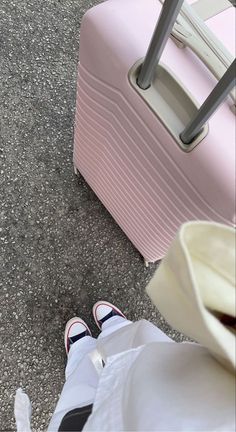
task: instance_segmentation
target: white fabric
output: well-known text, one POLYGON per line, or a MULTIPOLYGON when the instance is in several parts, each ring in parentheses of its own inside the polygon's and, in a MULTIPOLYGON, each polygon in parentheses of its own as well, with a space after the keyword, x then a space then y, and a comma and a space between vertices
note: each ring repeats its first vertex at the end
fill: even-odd
POLYGON ((14 404, 14 412, 16 423, 17 432, 31 432, 30 419, 31 421, 31 414, 32 410, 30 401, 28 395, 20 388, 18 388, 16 392, 14 404))
MULTIPOLYGON (((76 408, 93 403, 98 384, 99 374, 98 358, 96 348, 97 340, 89 336, 87 336, 72 344, 69 352, 65 375, 66 380, 59 400, 56 407, 54 414, 49 424, 48 431, 58 431, 58 429, 62 419, 67 412, 76 408)), ((121 317, 113 317, 102 325, 102 332, 99 336, 99 339, 129 324, 131 322, 121 317)))
POLYGON ((72 345, 69 352, 67 365, 65 374, 66 376, 66 380, 59 400, 47 431, 58 431, 58 429, 62 419, 67 412, 76 408, 93 403, 94 398, 98 382, 98 374, 89 356, 89 355, 96 347, 96 340, 89 336, 86 336, 72 345))
POLYGON ((226 366, 231 369, 235 369, 236 358, 236 340, 234 330, 222 324, 218 317, 224 314, 235 317, 236 311, 235 268, 235 232, 233 228, 219 224, 207 222, 189 222, 182 226, 171 245, 169 250, 148 286, 147 291, 152 300, 169 323, 176 329, 189 336, 210 350, 212 354, 226 366))
POLYGON ((91 338, 86 338, 83 345, 81 340, 76 343, 68 361, 67 374, 67 380, 48 431, 57 431, 62 418, 68 410, 94 402, 93 411, 83 430, 88 432, 93 431, 202 431, 234 431, 235 405, 235 388, 233 376, 226 370, 210 355, 206 349, 198 345, 190 343, 177 344, 172 342, 165 334, 152 324, 144 320, 131 324, 121 319, 116 320, 112 317, 110 325, 107 324, 97 342, 91 338), (92 363, 84 344, 94 352, 95 344, 106 360, 106 364, 100 376, 91 376, 92 363), (88 397, 87 390, 93 388, 93 394, 88 397), (90 348, 86 343, 92 339, 92 344, 90 348), (71 386, 77 390, 68 391, 71 386))
POLYGON ((108 362, 100 378, 92 414, 89 418, 83 430, 88 432, 133 431, 195 431, 235 431, 235 390, 234 381, 231 374, 227 371, 209 355, 206 349, 192 343, 180 344, 165 342, 155 342, 145 346, 130 350, 109 358, 108 362))

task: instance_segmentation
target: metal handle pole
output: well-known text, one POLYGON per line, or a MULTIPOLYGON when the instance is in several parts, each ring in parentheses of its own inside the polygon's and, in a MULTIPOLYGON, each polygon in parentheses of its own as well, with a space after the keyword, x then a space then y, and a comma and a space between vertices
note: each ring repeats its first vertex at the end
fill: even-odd
POLYGON ((190 122, 181 134, 180 137, 182 141, 186 144, 190 144, 196 136, 200 133, 202 128, 219 106, 224 100, 228 95, 231 90, 232 90, 236 83, 236 78, 235 74, 236 70, 236 60, 233 62, 220 80, 198 111, 196 115, 190 122))
POLYGON ((150 85, 154 74, 155 68, 159 61, 174 24, 178 15, 184 0, 165 0, 164 5, 163 3, 161 14, 157 24, 151 41, 145 58, 138 77, 137 82, 138 86, 143 89, 147 89, 150 85))

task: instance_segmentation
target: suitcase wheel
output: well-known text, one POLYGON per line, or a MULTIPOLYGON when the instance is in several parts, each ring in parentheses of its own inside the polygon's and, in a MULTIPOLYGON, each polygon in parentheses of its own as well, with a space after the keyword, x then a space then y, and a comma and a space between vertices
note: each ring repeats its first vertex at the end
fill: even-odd
POLYGON ((76 166, 74 164, 74 173, 76 176, 80 176, 80 174, 76 166))

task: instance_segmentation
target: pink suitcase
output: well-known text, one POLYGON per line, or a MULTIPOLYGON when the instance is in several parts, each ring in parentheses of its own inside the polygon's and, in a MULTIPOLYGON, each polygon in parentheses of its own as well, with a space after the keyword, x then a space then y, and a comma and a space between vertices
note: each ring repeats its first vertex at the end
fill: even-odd
MULTIPOLYGON (((74 148, 74 166, 82 175, 147 262, 153 262, 163 257, 180 224, 192 219, 213 220, 231 225, 235 223, 235 121, 233 96, 224 98, 233 87, 231 66, 231 85, 226 85, 227 68, 217 60, 214 71, 207 68, 197 54, 176 40, 172 29, 172 37, 165 43, 183 1, 166 0, 166 12, 158 0, 108 0, 89 10, 82 20, 80 43, 80 54, 74 148), (140 68, 149 46, 149 63, 146 68, 152 68, 151 86, 144 90, 140 88, 140 68), (203 112, 201 128, 196 132, 193 116, 200 125, 197 109, 206 99, 208 114, 203 112), (156 41, 160 43, 158 55, 162 60, 153 66, 150 56, 156 56, 154 40, 158 30, 159 35, 156 41), (222 93, 219 99, 213 89, 217 82, 212 72, 226 78, 219 81, 222 93), (213 115, 209 117, 223 99, 224 101, 213 115), (190 144, 186 142, 190 135, 193 140, 190 144), (186 131, 184 144, 181 138, 186 131), (207 99, 210 93, 213 99, 207 99), (209 110, 210 102, 213 108, 209 110)), ((233 7, 225 8, 207 21, 207 25, 218 37, 230 52, 229 59, 235 51, 235 17, 233 7)), ((184 33, 176 20, 177 31, 184 33)), ((200 55, 205 52, 200 43, 200 55)))

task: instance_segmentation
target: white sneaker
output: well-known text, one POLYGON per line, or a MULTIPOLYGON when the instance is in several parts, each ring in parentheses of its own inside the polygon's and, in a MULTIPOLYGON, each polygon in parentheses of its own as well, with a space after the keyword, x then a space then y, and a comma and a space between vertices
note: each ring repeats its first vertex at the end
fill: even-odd
POLYGON ((65 342, 65 348, 67 355, 68 353, 70 348, 73 343, 86 336, 92 336, 91 332, 85 321, 78 317, 74 317, 67 322, 65 329, 65 338, 64 336, 65 342))
POLYGON ((117 307, 110 303, 105 301, 98 301, 98 302, 94 304, 92 312, 93 312, 93 316, 97 326, 101 331, 102 325, 103 323, 109 319, 115 316, 120 316, 126 319, 125 315, 120 311, 117 307))

